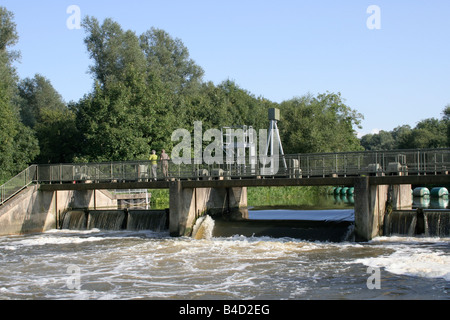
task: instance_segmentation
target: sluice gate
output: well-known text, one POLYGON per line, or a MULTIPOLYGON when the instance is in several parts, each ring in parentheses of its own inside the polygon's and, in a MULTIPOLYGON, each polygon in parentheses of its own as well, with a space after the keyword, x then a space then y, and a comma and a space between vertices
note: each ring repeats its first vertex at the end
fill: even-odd
POLYGON ((117 231, 121 230, 140 231, 147 230, 159 232, 168 230, 169 215, 167 210, 126 210, 77 210, 67 211, 61 218, 61 229, 78 230, 86 230, 95 229, 117 231))
POLYGON ((450 210, 445 210, 433 209, 425 210, 420 208, 416 210, 395 210, 390 213, 386 214, 385 221, 384 235, 389 236, 397 235, 412 236, 441 237, 450 237, 450 210))

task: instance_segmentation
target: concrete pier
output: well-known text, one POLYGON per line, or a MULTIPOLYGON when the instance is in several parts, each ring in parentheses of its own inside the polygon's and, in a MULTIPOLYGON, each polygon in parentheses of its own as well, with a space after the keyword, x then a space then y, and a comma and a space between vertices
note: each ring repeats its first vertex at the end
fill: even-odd
POLYGON ((355 178, 355 239, 358 241, 369 241, 378 236, 382 235, 385 215, 388 210, 400 210, 411 209, 412 205, 411 189, 411 185, 371 185, 368 177, 355 178))
POLYGON ((247 187, 223 188, 184 188, 181 181, 172 181, 170 185, 169 193, 170 209, 169 225, 170 235, 174 237, 183 236, 190 236, 194 225, 197 219, 201 216, 206 213, 213 215, 224 215, 231 211, 247 207, 247 187))

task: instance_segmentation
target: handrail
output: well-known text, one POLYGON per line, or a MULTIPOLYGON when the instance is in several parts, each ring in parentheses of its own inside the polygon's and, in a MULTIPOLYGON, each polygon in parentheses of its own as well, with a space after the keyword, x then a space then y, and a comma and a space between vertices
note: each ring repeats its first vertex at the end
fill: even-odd
MULTIPOLYGON (((195 179, 203 177, 246 178, 254 178, 260 176, 267 176, 297 178, 336 176, 381 175, 389 174, 406 175, 447 174, 450 167, 450 148, 444 149, 429 149, 378 151, 302 154, 293 154, 280 157, 279 162, 275 165, 276 169, 265 167, 255 161, 253 165, 247 155, 245 162, 236 161, 232 164, 193 164, 176 164, 169 160, 168 177, 163 176, 162 161, 158 160, 157 173, 157 180, 168 178, 181 179, 195 179)), ((100 182, 146 181, 154 178, 152 174, 152 161, 134 161, 39 165, 38 181, 42 183, 69 183, 102 181, 100 182)))
MULTIPOLYGON (((157 179, 196 179, 208 177, 228 179, 255 178, 267 176, 282 178, 299 178, 370 175, 435 175, 448 174, 450 169, 450 148, 442 149, 425 149, 378 151, 345 152, 333 153, 295 154, 280 157, 276 172, 266 167, 262 167, 261 163, 251 163, 247 156, 245 164, 216 164, 212 165, 202 164, 176 164, 169 160, 168 177, 163 176, 162 161, 158 160, 157 179), (288 167, 283 167, 285 162, 288 167)), ((154 178, 152 174, 152 161, 135 161, 59 164, 32 165, 23 171, 0 187, 0 206, 29 185, 35 183, 57 183, 100 182, 149 181, 154 178)))
POLYGON ((37 181, 37 175, 38 165, 32 165, 8 181, 4 184, 0 186, 0 205, 2 205, 8 200, 27 187, 37 181))

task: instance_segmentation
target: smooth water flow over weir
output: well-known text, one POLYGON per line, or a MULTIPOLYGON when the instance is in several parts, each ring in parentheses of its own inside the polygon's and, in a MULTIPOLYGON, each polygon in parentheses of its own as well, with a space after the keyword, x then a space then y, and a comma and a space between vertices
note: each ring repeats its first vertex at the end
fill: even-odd
MULTIPOLYGON (((254 237, 264 236, 276 238, 288 237, 313 241, 330 241, 337 242, 351 240, 353 228, 353 210, 320 210, 306 211, 284 210, 263 210, 261 211, 253 211, 250 218, 237 218, 212 217, 208 215, 202 216, 197 220, 190 236, 195 239, 202 239, 214 237, 224 237, 241 236, 254 237)), ((142 231, 146 230, 159 232, 168 231, 168 210, 94 210, 90 211, 74 210, 68 212, 62 217, 60 229, 73 230, 88 230, 97 229, 107 231, 118 231, 122 230, 137 231, 142 231)))
POLYGON ((157 232, 167 230, 167 212, 164 210, 95 210, 91 211, 68 211, 62 219, 61 229, 78 230, 89 230, 94 229, 114 231, 123 230, 134 230, 132 231, 148 230, 157 232))
POLYGON ((450 237, 450 212, 447 210, 427 210, 419 209, 417 210, 394 211, 385 217, 385 228, 384 233, 386 236, 397 235, 416 236, 439 237, 450 237))
MULTIPOLYGON (((290 237, 310 241, 322 241, 341 242, 354 240, 354 219, 353 210, 296 210, 275 209, 271 210, 252 210, 247 218, 231 219, 220 217, 202 216, 197 220, 190 236, 195 239, 201 239, 215 237, 231 237, 235 236, 260 237, 266 236, 276 238, 290 237)), ((108 231, 118 231, 122 230, 137 231, 142 231, 146 230, 159 232, 168 231, 168 210, 106 210, 78 211, 74 210, 66 213, 62 219, 60 228, 71 230, 89 230, 96 229, 108 231)), ((446 210, 420 210, 394 211, 385 217, 384 236, 415 236, 438 237, 450 237, 450 213, 446 210)))

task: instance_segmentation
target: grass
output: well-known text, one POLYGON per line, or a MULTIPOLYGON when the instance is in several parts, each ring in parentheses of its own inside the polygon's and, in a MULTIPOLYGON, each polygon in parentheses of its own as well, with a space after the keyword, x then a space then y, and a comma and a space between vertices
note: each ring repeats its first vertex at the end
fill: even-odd
POLYGON ((248 188, 248 206, 280 206, 282 205, 287 206, 312 206, 317 205, 317 201, 327 194, 328 188, 324 187, 255 187, 253 188, 248 188))

